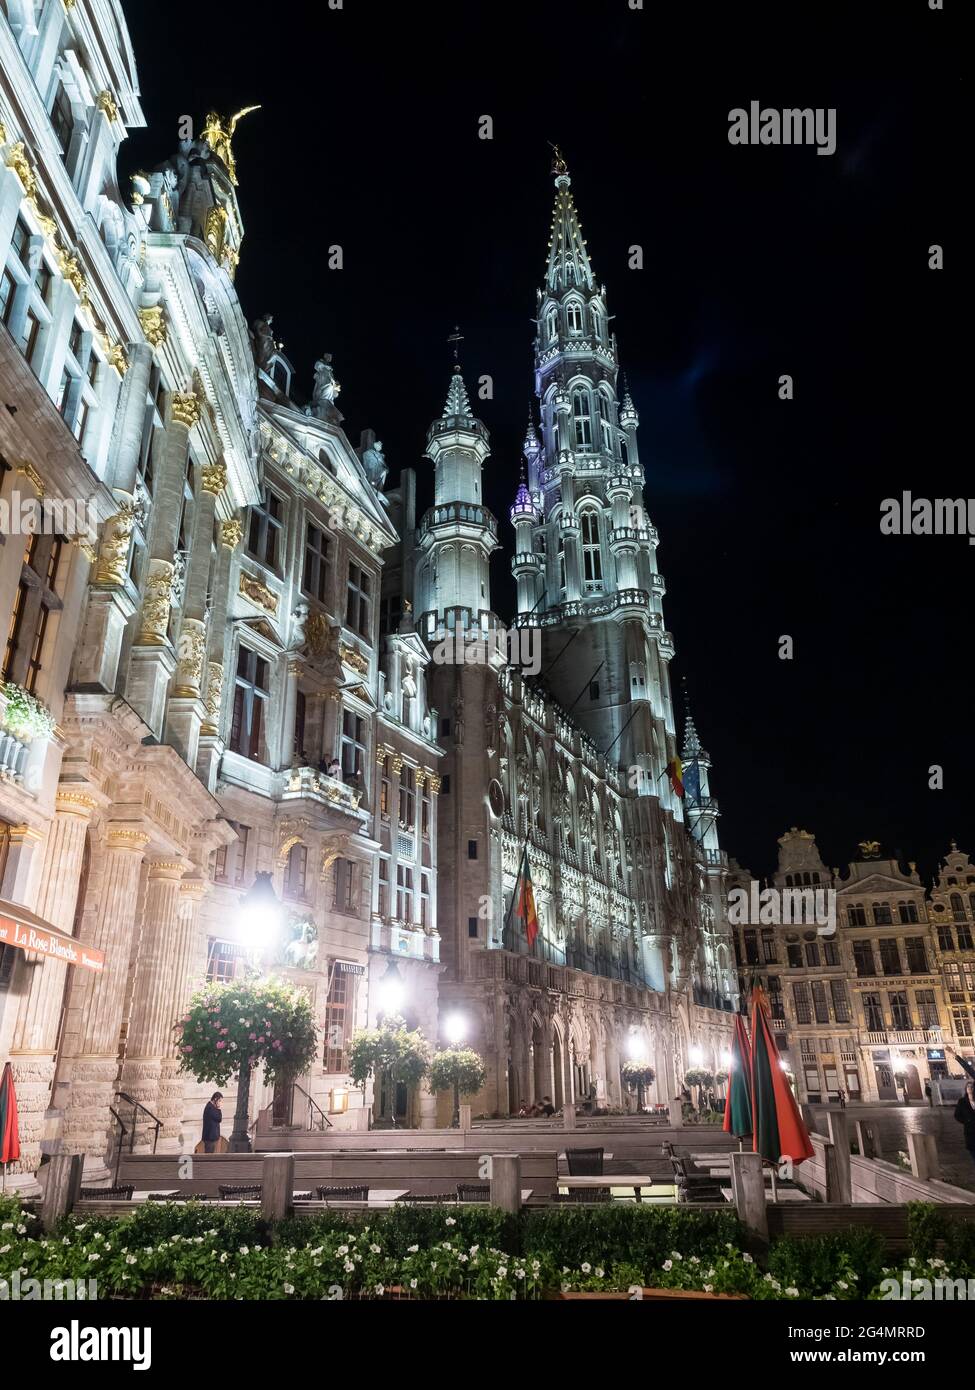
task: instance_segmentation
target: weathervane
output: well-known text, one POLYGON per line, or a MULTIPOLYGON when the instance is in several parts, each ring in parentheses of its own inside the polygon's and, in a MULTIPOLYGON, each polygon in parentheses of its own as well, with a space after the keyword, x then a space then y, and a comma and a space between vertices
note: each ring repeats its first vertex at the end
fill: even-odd
POLYGON ((459 326, 455 326, 453 333, 447 337, 448 344, 453 344, 453 355, 455 363, 459 365, 459 353, 460 345, 464 340, 464 336, 460 331, 459 326))
POLYGON ((552 173, 556 175, 565 175, 568 171, 567 164, 559 146, 551 142, 548 142, 553 151, 552 173))

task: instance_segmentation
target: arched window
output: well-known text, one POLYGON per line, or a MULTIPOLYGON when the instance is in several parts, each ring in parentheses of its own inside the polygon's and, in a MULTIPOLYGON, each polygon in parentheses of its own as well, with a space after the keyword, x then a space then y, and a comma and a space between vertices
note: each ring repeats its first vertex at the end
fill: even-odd
POLYGON ((587 390, 579 388, 574 391, 572 399, 575 447, 584 450, 592 449, 592 425, 590 396, 587 390))
POLYGON ((557 339, 558 333, 558 316, 556 308, 553 306, 549 310, 546 316, 546 329, 547 339, 549 343, 553 343, 557 339))
POLYGON ((583 556, 583 574, 586 582, 600 582, 602 578, 602 559, 600 541, 599 516, 593 508, 583 511, 580 518, 583 556))
POLYGON ((580 334, 583 330, 583 310, 581 304, 575 300, 571 300, 566 307, 566 315, 568 331, 571 334, 580 334))
POLYGON ((610 400, 601 390, 597 395, 600 430, 600 447, 607 452, 613 452, 612 422, 610 400))

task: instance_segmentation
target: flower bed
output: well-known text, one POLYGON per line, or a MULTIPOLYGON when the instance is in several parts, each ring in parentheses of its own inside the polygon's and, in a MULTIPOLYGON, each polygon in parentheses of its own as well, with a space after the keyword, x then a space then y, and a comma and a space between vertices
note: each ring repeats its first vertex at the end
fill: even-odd
MULTIPOLYGON (((881 1238, 872 1232, 776 1241, 764 1255, 748 1250, 734 1215, 669 1208, 538 1209, 513 1217, 491 1207, 399 1208, 377 1213, 332 1211, 284 1222, 270 1231, 256 1210, 216 1210, 200 1205, 145 1204, 123 1218, 70 1217, 49 1237, 38 1231, 36 1218, 10 1198, 0 1200, 0 1279, 97 1280, 99 1298, 335 1300, 369 1298, 512 1300, 615 1295, 624 1299, 686 1296, 845 1300, 881 1297, 881 1280, 900 1271, 884 1267, 881 1238)), ((924 1207, 912 1219, 913 1254, 899 1262, 919 1278, 963 1278, 975 1272, 975 1230, 952 1230, 924 1207)))

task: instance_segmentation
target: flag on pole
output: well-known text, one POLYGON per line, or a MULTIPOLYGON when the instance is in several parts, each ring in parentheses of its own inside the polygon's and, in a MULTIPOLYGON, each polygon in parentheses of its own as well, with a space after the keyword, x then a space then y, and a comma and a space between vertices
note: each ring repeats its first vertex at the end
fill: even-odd
POLYGON ((681 759, 675 755, 668 763, 666 769, 666 774, 669 778, 672 789, 677 796, 683 799, 684 795, 684 784, 682 778, 683 769, 681 759))
POLYGON ((529 947, 533 947, 538 931, 538 920, 535 899, 528 858, 526 843, 522 859, 518 880, 515 887, 515 916, 523 923, 529 947))

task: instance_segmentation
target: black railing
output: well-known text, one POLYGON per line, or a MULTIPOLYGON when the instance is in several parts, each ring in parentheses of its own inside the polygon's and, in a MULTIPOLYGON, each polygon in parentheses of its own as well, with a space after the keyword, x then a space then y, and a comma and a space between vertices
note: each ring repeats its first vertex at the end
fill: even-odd
POLYGON ((333 1126, 326 1113, 303 1087, 296 1082, 293 1087, 304 1096, 308 1103, 308 1123, 307 1128, 311 1130, 317 1129, 322 1131, 333 1126))
POLYGON ((121 1156, 124 1141, 128 1133, 127 1129, 119 1114, 113 1107, 109 1107, 110 1112, 117 1124, 119 1129, 118 1143, 116 1148, 115 1167, 113 1185, 118 1186, 121 1156))
POLYGON ((137 1111, 147 1116, 154 1128, 152 1150, 155 1155, 162 1121, 142 1104, 126 1093, 120 1091, 116 1093, 116 1099, 132 1106, 132 1128, 130 1138, 130 1152, 134 1152, 137 1124, 137 1111))

